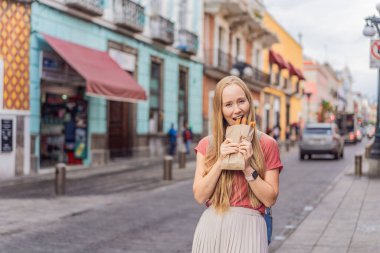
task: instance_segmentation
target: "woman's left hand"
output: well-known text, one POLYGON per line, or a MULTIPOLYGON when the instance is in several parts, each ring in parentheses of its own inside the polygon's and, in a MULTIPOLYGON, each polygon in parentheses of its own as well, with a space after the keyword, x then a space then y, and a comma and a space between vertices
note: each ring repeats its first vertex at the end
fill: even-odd
POLYGON ((249 165, 249 160, 252 156, 253 154, 252 143, 248 141, 245 139, 243 139, 240 144, 239 147, 239 151, 244 157, 246 167, 247 166, 249 165))

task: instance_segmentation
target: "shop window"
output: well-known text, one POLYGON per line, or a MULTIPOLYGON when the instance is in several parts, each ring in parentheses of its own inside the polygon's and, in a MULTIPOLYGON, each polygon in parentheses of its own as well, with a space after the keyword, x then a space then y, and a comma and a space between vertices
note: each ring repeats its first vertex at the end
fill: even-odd
POLYGON ((86 159, 88 150, 87 143, 87 102, 84 98, 84 87, 76 88, 72 87, 69 92, 60 93, 58 88, 53 92, 53 84, 47 84, 47 88, 43 87, 41 110, 41 167, 51 166, 59 162, 64 162, 68 164, 83 164, 83 160, 86 159))

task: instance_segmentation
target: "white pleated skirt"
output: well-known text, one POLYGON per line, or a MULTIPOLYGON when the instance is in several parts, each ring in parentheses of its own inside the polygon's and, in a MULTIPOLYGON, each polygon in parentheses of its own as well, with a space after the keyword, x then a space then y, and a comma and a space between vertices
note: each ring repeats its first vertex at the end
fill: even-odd
POLYGON ((217 214, 214 208, 210 207, 203 212, 195 231, 192 248, 192 253, 268 253, 267 231, 265 220, 259 211, 241 207, 230 207, 228 212, 221 214, 217 214))

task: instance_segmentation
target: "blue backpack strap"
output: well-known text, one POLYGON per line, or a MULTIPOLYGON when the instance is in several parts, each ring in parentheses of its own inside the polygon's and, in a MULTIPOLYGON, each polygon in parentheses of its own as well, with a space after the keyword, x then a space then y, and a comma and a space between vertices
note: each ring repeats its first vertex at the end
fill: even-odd
MULTIPOLYGON (((267 227, 267 234, 268 246, 271 242, 272 236, 272 228, 273 224, 272 213, 271 207, 267 207, 265 208, 264 217, 267 227)), ((257 130, 258 141, 259 140, 260 140, 262 133, 261 131, 257 130)))

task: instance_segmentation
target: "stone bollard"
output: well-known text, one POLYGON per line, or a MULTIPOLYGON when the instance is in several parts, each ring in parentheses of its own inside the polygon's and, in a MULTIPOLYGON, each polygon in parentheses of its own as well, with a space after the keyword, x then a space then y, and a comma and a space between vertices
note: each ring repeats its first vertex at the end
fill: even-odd
POLYGON ((163 179, 166 180, 172 180, 172 167, 173 157, 171 156, 166 156, 164 157, 163 172, 163 179))
POLYGON ((179 168, 185 168, 186 166, 186 152, 182 150, 182 151, 179 152, 179 168))
POLYGON ((65 194, 66 186, 66 164, 62 163, 58 163, 55 167, 55 191, 56 195, 63 195, 65 194))
POLYGON ((362 175, 362 155, 360 154, 356 154, 355 157, 355 175, 360 176, 362 175))

